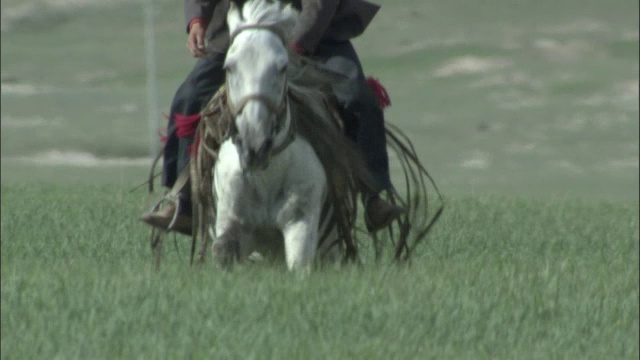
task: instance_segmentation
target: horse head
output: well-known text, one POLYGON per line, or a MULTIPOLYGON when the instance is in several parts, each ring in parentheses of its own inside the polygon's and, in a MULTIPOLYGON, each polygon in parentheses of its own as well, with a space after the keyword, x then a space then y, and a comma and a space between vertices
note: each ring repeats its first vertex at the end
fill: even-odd
POLYGON ((287 42, 288 35, 297 20, 297 13, 290 5, 284 6, 280 3, 266 0, 252 0, 245 2, 241 9, 232 2, 227 17, 230 34, 230 44, 225 61, 227 100, 234 119, 232 135, 232 140, 237 149, 243 169, 248 170, 265 169, 268 165, 270 157, 281 150, 283 144, 287 141, 286 130, 289 126, 287 98, 287 68, 289 60, 287 42))

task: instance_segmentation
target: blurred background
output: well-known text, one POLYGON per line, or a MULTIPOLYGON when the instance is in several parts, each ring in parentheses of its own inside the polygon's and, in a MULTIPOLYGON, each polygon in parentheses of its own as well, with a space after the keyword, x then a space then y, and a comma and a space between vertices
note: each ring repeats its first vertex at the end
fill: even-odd
MULTIPOLYGON (((423 161, 444 194, 505 194, 532 197, 566 197, 621 201, 638 199, 639 112, 638 107, 638 0, 471 0, 465 1, 377 0, 383 7, 365 34, 354 41, 368 75, 378 77, 388 90, 393 104, 387 111, 387 120, 403 128, 414 143, 423 161)), ((144 181, 151 161, 150 148, 154 135, 149 120, 145 34, 145 1, 111 0, 5 0, 1 1, 1 180, 3 184, 28 182, 121 184, 128 187, 144 181)), ((160 114, 167 113, 174 92, 195 62, 186 49, 182 1, 153 0, 157 104, 157 127, 167 126, 160 114)))

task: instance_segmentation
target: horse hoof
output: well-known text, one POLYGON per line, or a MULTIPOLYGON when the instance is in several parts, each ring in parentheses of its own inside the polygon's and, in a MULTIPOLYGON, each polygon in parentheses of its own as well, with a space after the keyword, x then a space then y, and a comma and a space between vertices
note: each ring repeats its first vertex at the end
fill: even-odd
POLYGON ((235 260, 237 260, 239 256, 239 250, 237 241, 218 241, 213 244, 212 247, 213 256, 215 263, 219 265, 225 269, 230 269, 235 260))

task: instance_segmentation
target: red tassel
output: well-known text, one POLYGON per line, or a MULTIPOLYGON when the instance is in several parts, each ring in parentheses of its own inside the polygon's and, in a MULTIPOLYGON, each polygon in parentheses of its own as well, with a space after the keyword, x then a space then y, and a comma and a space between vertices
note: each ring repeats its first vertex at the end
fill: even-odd
POLYGON ((178 138, 190 137, 194 135, 197 127, 199 123, 201 116, 200 114, 188 115, 180 115, 182 114, 174 114, 176 127, 176 134, 178 138))
POLYGON ((158 130, 158 135, 162 144, 166 144, 167 140, 167 129, 166 127, 158 130))
MULTIPOLYGON (((162 144, 166 144, 167 140, 167 128, 166 127, 158 129, 158 135, 160 140, 162 144)), ((169 118, 166 114, 162 114, 162 115, 167 121, 169 118)))
POLYGON ((389 96, 386 90, 383 85, 379 81, 379 80, 373 77, 368 77, 367 82, 368 84, 374 92, 376 96, 379 105, 383 110, 387 107, 391 105, 391 101, 389 96))

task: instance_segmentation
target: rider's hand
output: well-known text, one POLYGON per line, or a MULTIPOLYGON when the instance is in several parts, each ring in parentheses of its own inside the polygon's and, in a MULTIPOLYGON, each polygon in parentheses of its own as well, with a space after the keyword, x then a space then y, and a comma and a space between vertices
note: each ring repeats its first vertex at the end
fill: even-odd
POLYGON ((187 46, 193 57, 202 57, 206 55, 205 44, 205 29, 201 22, 194 21, 189 28, 189 32, 187 42, 187 46))

